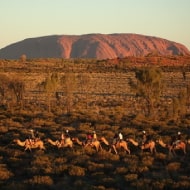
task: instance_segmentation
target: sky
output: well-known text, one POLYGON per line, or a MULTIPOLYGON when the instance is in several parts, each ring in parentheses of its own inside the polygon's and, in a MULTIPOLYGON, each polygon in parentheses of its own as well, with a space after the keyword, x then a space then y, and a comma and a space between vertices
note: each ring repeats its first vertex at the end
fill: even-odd
POLYGON ((190 0, 0 0, 0 49, 6 46, 24 39, 52 35, 59 35, 63 34, 70 35, 78 35, 92 33, 100 33, 104 34, 119 33, 132 33, 158 37, 166 39, 180 43, 186 46, 190 51, 190 0))

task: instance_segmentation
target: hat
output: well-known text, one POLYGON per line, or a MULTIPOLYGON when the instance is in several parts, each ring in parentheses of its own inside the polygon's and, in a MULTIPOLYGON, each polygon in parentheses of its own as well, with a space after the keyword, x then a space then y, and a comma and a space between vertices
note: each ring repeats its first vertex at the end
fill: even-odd
POLYGON ((66 134, 67 133, 70 131, 66 130, 66 134))

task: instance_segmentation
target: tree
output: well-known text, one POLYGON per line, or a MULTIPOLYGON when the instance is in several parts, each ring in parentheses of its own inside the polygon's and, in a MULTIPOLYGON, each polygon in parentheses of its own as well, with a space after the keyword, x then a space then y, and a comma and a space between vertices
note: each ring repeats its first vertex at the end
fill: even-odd
POLYGON ((8 96, 9 88, 8 88, 10 80, 9 77, 8 77, 4 74, 0 74, 0 104, 4 105, 5 107, 7 100, 8 96))
POLYGON ((66 95, 66 101, 67 113, 70 113, 72 109, 73 102, 73 98, 74 92, 76 88, 76 78, 75 73, 67 72, 69 73, 65 73, 65 74, 61 79, 62 85, 64 86, 66 95))
POLYGON ((48 74, 47 78, 39 85, 42 86, 46 93, 47 93, 48 109, 49 113, 51 110, 51 98, 54 93, 55 93, 59 83, 59 78, 57 73, 51 73, 53 74, 48 74))
POLYGON ((23 105, 23 96, 25 89, 25 84, 23 80, 16 77, 14 77, 10 80, 9 85, 10 86, 8 86, 11 91, 12 91, 16 98, 17 105, 20 105, 22 109, 23 105))
POLYGON ((90 84, 89 86, 91 79, 91 75, 87 73, 82 73, 78 75, 78 83, 80 86, 81 90, 84 94, 85 91, 86 95, 86 108, 88 108, 89 96, 90 84))
POLYGON ((146 104, 147 112, 147 116, 154 116, 155 114, 155 109, 158 104, 159 104, 159 100, 161 95, 163 85, 162 85, 161 81, 162 73, 161 69, 160 69, 156 67, 145 67, 143 68, 137 69, 135 72, 135 76, 137 81, 135 82, 131 80, 130 83, 130 85, 135 92, 136 92, 136 96, 142 97, 145 100, 146 104))
POLYGON ((23 53, 20 57, 21 62, 25 62, 27 58, 28 57, 24 54, 23 53))

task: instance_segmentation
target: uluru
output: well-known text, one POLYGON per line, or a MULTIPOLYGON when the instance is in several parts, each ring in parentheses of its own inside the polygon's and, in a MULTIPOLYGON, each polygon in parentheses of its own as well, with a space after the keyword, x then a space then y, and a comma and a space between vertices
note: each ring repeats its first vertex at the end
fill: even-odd
POLYGON ((89 58, 104 59, 121 58, 129 56, 144 56, 150 53, 155 52, 161 55, 190 55, 190 51, 182 44, 162 38, 138 34, 122 33, 116 33, 114 34, 95 34, 73 35, 56 35, 39 37, 33 38, 29 38, 9 45, 1 49, 0 50, 0 59, 18 59, 21 55, 25 54, 29 58, 89 58))

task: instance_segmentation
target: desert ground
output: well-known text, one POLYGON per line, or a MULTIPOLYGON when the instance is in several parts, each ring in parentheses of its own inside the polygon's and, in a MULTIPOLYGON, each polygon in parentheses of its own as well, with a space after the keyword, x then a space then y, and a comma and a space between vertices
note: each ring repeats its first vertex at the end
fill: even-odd
POLYGON ((190 188, 190 77, 190 56, 162 56, 151 54, 144 57, 131 57, 101 60, 91 59, 27 59, 24 55, 16 60, 0 60, 0 186, 2 190, 13 189, 56 189, 116 190, 137 190, 142 189, 165 190, 174 189, 181 190, 190 188), (86 133, 97 133, 97 140, 101 148, 97 149, 92 142, 85 146, 86 133), (122 146, 120 141, 115 154, 112 142, 115 134, 121 132, 124 136, 123 140, 126 144, 122 146), (62 133, 66 133, 68 129, 73 146, 59 145, 62 133), (38 133, 40 140, 39 147, 34 144, 27 144, 31 134, 31 129, 38 133), (182 138, 179 144, 171 147, 171 140, 181 131, 182 138), (150 139, 142 145, 142 131, 146 131, 150 139), (155 149, 151 151, 149 144, 155 142, 155 149), (103 143, 102 138, 107 139, 108 144, 103 143), (125 151, 125 145, 130 151, 125 151), (182 143, 186 149, 181 148, 182 143), (83 144, 77 143, 77 139, 83 144), (44 148, 40 148, 42 143, 44 148), (138 144, 132 143, 134 141, 138 144))

